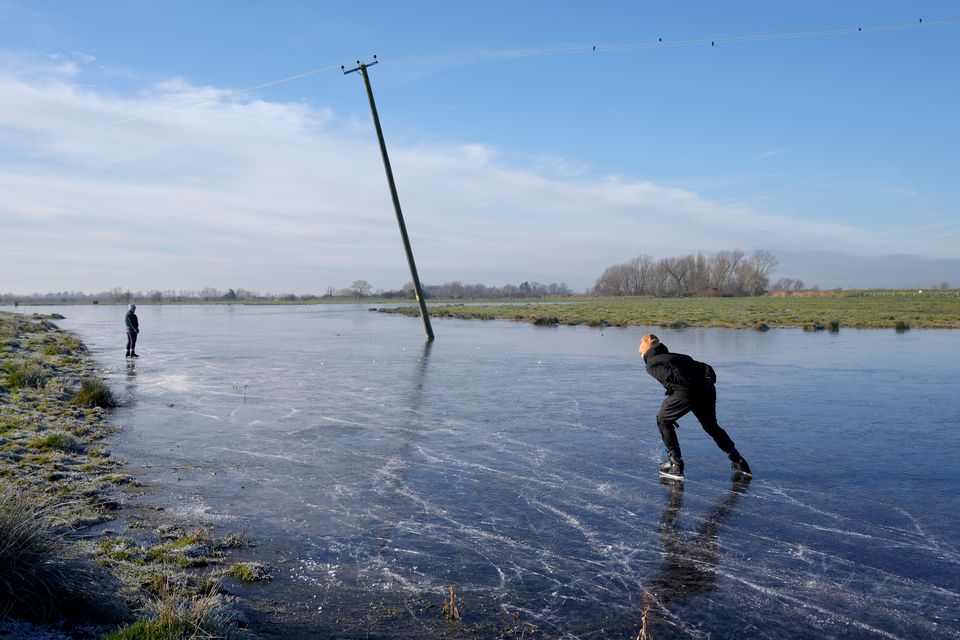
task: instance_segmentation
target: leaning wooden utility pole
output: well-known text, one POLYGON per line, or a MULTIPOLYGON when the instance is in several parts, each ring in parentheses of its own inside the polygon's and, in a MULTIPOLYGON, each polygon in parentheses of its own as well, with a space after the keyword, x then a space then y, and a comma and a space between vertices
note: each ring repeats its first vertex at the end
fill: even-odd
POLYGON ((402 213, 399 199, 383 134, 368 74, 367 68, 378 63, 374 54, 374 62, 367 64, 357 61, 358 67, 348 70, 341 65, 344 75, 358 71, 362 74, 380 147, 386 175, 401 235, 415 290, 416 299, 418 303, 428 342, 434 340, 434 335, 424 298, 417 270, 402 213))

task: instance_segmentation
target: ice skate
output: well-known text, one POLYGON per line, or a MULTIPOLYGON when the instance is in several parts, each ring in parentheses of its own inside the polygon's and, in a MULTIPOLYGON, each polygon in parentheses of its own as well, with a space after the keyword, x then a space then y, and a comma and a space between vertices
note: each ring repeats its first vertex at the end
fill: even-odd
POLYGON ((751 470, 746 460, 745 460, 736 449, 729 454, 731 462, 731 467, 733 470, 735 475, 752 476, 751 470))
POLYGON ((668 452, 668 460, 660 463, 659 472, 662 477, 680 481, 684 481, 684 463, 679 453, 668 452))

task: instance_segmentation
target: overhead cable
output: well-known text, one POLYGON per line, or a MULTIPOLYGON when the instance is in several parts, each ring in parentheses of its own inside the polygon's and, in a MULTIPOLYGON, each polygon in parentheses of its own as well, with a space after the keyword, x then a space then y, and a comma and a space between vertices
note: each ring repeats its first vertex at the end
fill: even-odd
MULTIPOLYGON (((795 40, 870 33, 954 26, 960 26, 960 17, 951 17, 935 20, 920 19, 907 23, 901 23, 793 32, 778 32, 692 39, 665 40, 661 36, 657 40, 620 44, 598 44, 582 46, 481 50, 407 55, 385 60, 394 64, 402 65, 438 61, 503 60, 584 53, 623 52, 649 49, 706 46, 785 40, 795 40)), ((226 91, 216 96, 177 105, 164 109, 90 127, 87 131, 96 131, 213 102, 229 99, 334 70, 341 70, 341 64, 333 64, 233 91, 226 91)))

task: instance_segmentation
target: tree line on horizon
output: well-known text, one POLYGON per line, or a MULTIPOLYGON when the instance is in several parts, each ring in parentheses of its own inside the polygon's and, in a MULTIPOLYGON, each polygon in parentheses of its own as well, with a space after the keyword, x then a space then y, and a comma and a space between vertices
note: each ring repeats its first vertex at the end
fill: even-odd
MULTIPOLYGON (((592 293, 607 296, 650 296, 657 297, 722 296, 727 297, 764 295, 770 288, 770 275, 779 262, 769 251, 757 250, 748 257, 742 250, 724 251, 708 256, 700 252, 676 257, 667 257, 657 260, 646 254, 637 256, 623 263, 607 267, 596 282, 592 293)), ((804 288, 804 281, 782 277, 775 285, 774 290, 797 291, 804 288)))
MULTIPOLYGON (((25 295, 9 293, 0 294, 0 303, 81 303, 100 304, 212 302, 295 302, 371 298, 406 300, 416 299, 412 281, 397 290, 374 289, 367 280, 355 280, 349 287, 339 288, 329 286, 323 294, 261 293, 242 288, 230 288, 225 291, 210 287, 197 290, 161 290, 135 291, 121 287, 89 294, 81 291, 62 291, 25 295)), ((510 284, 494 286, 453 281, 437 285, 422 285, 425 298, 448 299, 473 299, 567 297, 575 294, 566 283, 545 284, 534 281, 524 281, 518 285, 510 284)))
MULTIPOLYGON (((510 284, 499 286, 491 286, 478 283, 464 283, 459 280, 436 285, 427 284, 422 287, 426 298, 448 299, 521 298, 565 297, 576 295, 566 283, 552 283, 546 284, 535 281, 524 281, 518 285, 510 284)), ((414 298, 414 290, 412 281, 397 291, 380 292, 380 296, 388 299, 392 297, 409 298, 414 298)))
MULTIPOLYGON (((425 298, 443 300, 476 299, 517 299, 579 296, 723 297, 754 296, 780 292, 817 291, 819 286, 807 287, 803 280, 781 276, 771 287, 770 276, 779 262, 769 251, 758 250, 747 256, 743 251, 733 250, 707 255, 701 252, 659 259, 643 254, 605 269, 592 288, 583 293, 576 293, 565 283, 542 283, 533 281, 495 286, 457 281, 422 286, 425 298)), ((414 300, 416 295, 411 281, 397 289, 374 289, 368 281, 359 279, 346 288, 327 287, 324 294, 260 293, 242 288, 222 290, 211 287, 194 290, 152 290, 135 292, 122 287, 90 294, 79 291, 67 291, 30 294, 0 293, 0 304, 57 303, 104 303, 265 302, 302 302, 373 298, 383 299, 414 300)), ((929 289, 949 290, 949 284, 945 281, 929 289)))

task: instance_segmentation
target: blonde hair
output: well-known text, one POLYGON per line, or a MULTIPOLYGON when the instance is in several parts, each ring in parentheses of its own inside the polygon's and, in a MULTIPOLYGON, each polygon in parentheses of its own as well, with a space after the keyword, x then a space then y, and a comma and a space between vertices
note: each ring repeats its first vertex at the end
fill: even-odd
POLYGON ((650 349, 660 344, 659 338, 655 335, 651 333, 647 333, 642 336, 640 346, 640 353, 643 354, 650 349))

